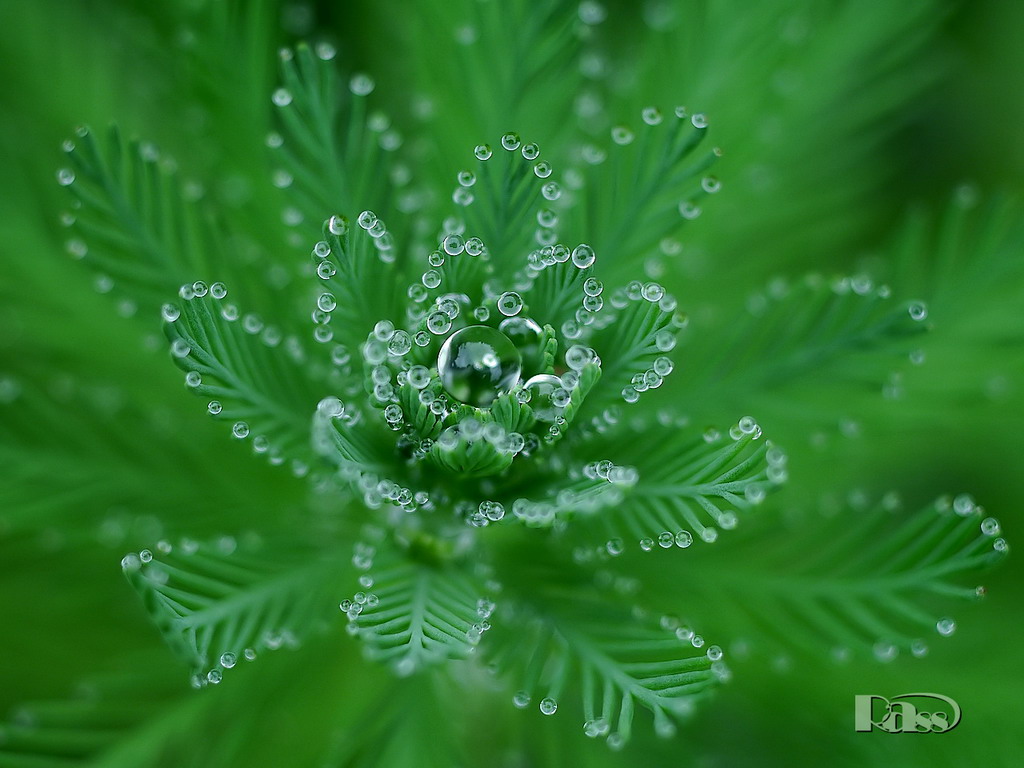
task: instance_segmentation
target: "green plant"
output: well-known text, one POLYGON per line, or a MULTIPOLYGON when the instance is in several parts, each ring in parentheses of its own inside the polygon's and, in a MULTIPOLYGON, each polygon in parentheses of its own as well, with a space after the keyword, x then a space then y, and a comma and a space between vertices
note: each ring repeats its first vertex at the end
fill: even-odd
MULTIPOLYGON (((708 307, 687 276, 701 242, 746 247, 770 219, 811 217, 810 197, 734 226, 713 214, 728 193, 713 167, 733 150, 706 146, 717 125, 702 112, 676 107, 632 109, 635 119, 609 125, 600 103, 599 4, 474 4, 475 22, 450 26, 440 3, 421 18, 456 29, 465 71, 490 54, 501 63, 495 84, 468 79, 485 134, 464 145, 440 94, 434 126, 389 118, 375 108, 373 80, 361 73, 342 80, 328 42, 282 49, 265 169, 276 191, 254 196, 241 182, 210 192, 149 143, 123 140, 118 130, 76 129, 56 180, 69 191, 66 250, 94 273, 95 288, 150 331, 162 324, 172 360, 227 438, 247 442, 260 462, 221 451, 211 434, 189 435, 142 385, 126 394, 89 393, 98 421, 43 396, 46 366, 26 350, 18 376, 0 380, 5 456, 13 482, 3 492, 9 527, 75 530, 74 509, 111 500, 154 516, 108 514, 100 525, 100 539, 149 543, 122 558, 122 568, 160 634, 189 669, 193 687, 222 689, 184 696, 173 678, 133 683, 104 675, 75 702, 30 706, 1 732, 0 765, 235 764, 255 729, 259 681, 281 691, 309 673, 263 658, 269 651, 306 646, 298 656, 364 654, 310 698, 332 702, 333 737, 298 750, 311 765, 420 764, 424 739, 452 742, 437 763, 448 766, 472 739, 451 729, 467 702, 492 713, 527 708, 537 725, 551 718, 617 749, 671 738, 734 673, 733 656, 745 667, 882 662, 927 655, 930 637, 954 634, 951 601, 982 597, 976 574, 1008 551, 999 524, 965 493, 905 508, 896 492, 835 492, 847 480, 789 482, 790 462, 781 446, 825 443, 830 425, 853 437, 878 403, 895 401, 921 362, 933 318, 955 314, 951 283, 978 294, 1014 271, 1023 231, 1013 203, 980 211, 971 188, 958 190, 933 244, 915 216, 889 246, 874 273, 765 279, 766 287, 737 303, 724 268, 708 307), (578 87, 580 130, 559 130, 559 113, 516 109, 519 102, 559 105, 578 87), (218 730, 218 706, 237 730, 192 750, 180 734, 218 730), (40 494, 55 476, 67 496, 40 494), (421 134, 437 141, 434 153, 414 140, 421 134), (527 139, 550 136, 550 153, 527 139)), ((922 18, 909 11, 849 35, 861 53, 922 18)), ((894 54, 877 71, 900 94, 912 93, 929 79, 894 54)), ((207 45, 195 58, 222 85, 224 65, 207 45)), ((886 114, 883 99, 857 112, 858 124, 886 114)), ((783 185, 814 184, 813 170, 797 168, 783 185)), ((559 748, 525 740, 539 762, 559 748)), ((656 29, 671 4, 653 4, 648 23, 656 29)), ((422 52, 425 70, 448 66, 422 52)), ((659 60, 639 58, 636 79, 659 60)), ((315 733, 316 715, 296 726, 315 733)), ((430 45, 429 27, 412 45, 430 45)))

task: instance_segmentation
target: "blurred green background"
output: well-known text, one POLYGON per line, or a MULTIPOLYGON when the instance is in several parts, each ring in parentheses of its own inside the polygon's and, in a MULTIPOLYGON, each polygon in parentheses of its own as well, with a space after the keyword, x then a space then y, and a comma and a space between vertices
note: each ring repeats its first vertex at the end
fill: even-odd
MULTIPOLYGON (((105 442, 131 436, 169 489, 182 468, 212 500, 247 482, 269 510, 296 506, 298 480, 259 472, 240 447, 228 444, 186 396, 151 328, 94 291, 91 275, 66 255, 58 217, 66 202, 54 179, 64 140, 76 124, 118 122, 127 134, 151 138, 224 200, 254 232, 274 241, 279 202, 256 161, 268 129, 278 47, 302 39, 326 39, 337 45, 341 69, 374 73, 379 101, 403 127, 407 140, 425 142, 416 173, 450 180, 467 148, 511 126, 556 152, 567 145, 560 123, 589 82, 542 83, 514 103, 475 103, 471 82, 488 72, 447 73, 452 43, 436 30, 452 30, 464 3, 324 2, 307 4, 257 0, 211 12, 201 0, 155 3, 106 0, 0 0, 0 384, 9 373, 46 391, 70 418, 5 424, 6 459, 34 444, 52 457, 52 482, 37 481, 40 499, 61 488, 62 468, 105 442), (434 97, 437 119, 417 123, 414 95, 434 97), (53 453, 53 429, 69 429, 66 453, 53 453), (176 448, 175 432, 189 433, 188 448, 176 448), (132 413, 156 414, 164 431, 132 413), (69 374, 78 382, 62 396, 69 374)), ((719 174, 726 185, 686 268, 663 278, 688 305, 730 311, 773 275, 888 268, 880 254, 915 204, 939 214, 959 184, 970 181, 984 198, 1024 192, 1024 4, 1013 2, 907 3, 870 2, 611 3, 598 47, 606 53, 605 114, 593 128, 635 117, 641 105, 685 103, 708 112, 725 155, 719 174), (673 20, 660 37, 649 29, 650 18, 673 20), (815 32, 797 46, 802 23, 815 32)), ((662 755, 656 765, 795 765, 799 764, 1012 765, 1024 749, 1016 720, 1024 710, 1020 557, 1014 557, 984 580, 991 596, 977 605, 957 607, 958 634, 925 659, 819 675, 813 665, 781 669, 749 664, 693 725, 692 753, 662 755), (852 695, 932 689, 954 697, 964 708, 964 723, 953 733, 927 739, 852 734, 852 695)), ((1024 292, 1017 272, 1012 279, 950 286, 948 302, 936 304, 927 365, 906 373, 904 398, 890 404, 822 397, 835 414, 832 431, 808 434, 799 415, 763 420, 792 452, 792 483, 810 496, 897 488, 915 504, 943 492, 969 491, 1000 519, 1012 547, 1018 540, 1024 494, 1024 292), (859 425, 856 438, 843 437, 839 425, 850 418, 859 425)), ((104 509, 76 508, 74 492, 42 504, 39 515, 0 492, 0 711, 65 694, 81 679, 106 670, 158 668, 164 656, 117 567, 121 554, 166 534, 211 535, 249 524, 251 509, 225 504, 212 516, 168 490, 147 509, 146 484, 126 470, 124 497, 104 509)), ((324 645, 299 675, 282 659, 257 702, 225 689, 211 692, 210 732, 184 739, 179 765, 234 765, 224 740, 237 741, 252 765, 298 765, 356 705, 341 694, 352 685, 388 691, 388 676, 324 645), (260 732, 268 717, 283 717, 291 736, 260 732)), ((501 732, 557 743, 551 722, 524 722, 511 710, 501 732)), ((594 746, 581 740, 561 747, 565 761, 584 760, 594 746)), ((647 758, 626 752, 621 765, 647 758)), ((799 397, 813 402, 814 383, 799 397)))

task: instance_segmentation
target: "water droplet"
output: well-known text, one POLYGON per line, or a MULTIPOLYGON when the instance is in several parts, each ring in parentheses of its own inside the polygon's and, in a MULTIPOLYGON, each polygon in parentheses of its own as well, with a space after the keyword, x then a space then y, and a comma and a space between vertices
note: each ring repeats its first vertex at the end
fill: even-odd
POLYGON ((954 512, 959 515, 965 517, 974 513, 977 508, 973 498, 967 494, 960 494, 954 498, 953 503, 954 512))
POLYGON ((335 296, 330 293, 322 293, 317 300, 317 306, 321 311, 329 313, 333 311, 337 306, 337 302, 335 296))
POLYGON ((75 180, 75 173, 69 168, 62 168, 57 171, 56 176, 58 183, 62 186, 70 186, 75 180))
POLYGON ((339 237, 348 230, 348 220, 343 216, 334 215, 327 220, 327 230, 333 234, 338 234, 339 237))
POLYGON ((505 292, 497 299, 497 308, 501 314, 507 317, 513 316, 519 313, 523 307, 523 301, 521 296, 515 292, 505 292))
POLYGON ((349 86, 352 93, 358 96, 368 96, 374 89, 375 85, 374 81, 369 75, 362 73, 357 73, 352 76, 350 80, 349 86))
POLYGON ((928 315, 928 310, 926 305, 924 302, 917 301, 909 303, 908 307, 908 313, 913 320, 919 322, 925 320, 928 315))
POLYGON ((441 335, 448 332, 451 328, 452 324, 452 319, 445 313, 440 311, 436 311, 428 315, 426 323, 428 331, 436 335, 441 335))
POLYGON ((232 433, 235 438, 242 439, 246 438, 249 434, 249 427, 245 421, 239 421, 234 424, 232 428, 232 433))
POLYGON ((679 204, 679 212, 682 217, 687 220, 693 220, 700 216, 702 209, 690 201, 681 201, 679 204))
POLYGON ((391 355, 400 356, 404 356, 411 350, 413 342, 410 334, 403 330, 398 330, 393 334, 388 342, 388 351, 391 355))
POLYGON ((956 622, 951 618, 942 618, 936 622, 936 629, 939 634, 943 636, 951 636, 956 630, 956 622))
POLYGON ((898 654, 898 647, 893 643, 886 641, 879 641, 873 645, 873 654, 878 661, 885 663, 893 661, 898 654))
POLYGON ((529 693, 525 691, 518 691, 513 696, 513 703, 517 708, 522 709, 526 708, 529 704, 531 700, 531 697, 529 693))
POLYGON ((478 160, 485 161, 489 159, 492 155, 492 151, 489 145, 485 144, 475 146, 474 155, 478 160))
POLYGON ((556 182, 552 181, 543 185, 541 189, 542 196, 549 201, 553 201, 558 200, 561 196, 561 186, 556 182))
POLYGON ((523 388, 530 393, 529 403, 537 420, 547 423, 553 423, 563 409, 556 406, 553 401, 553 396, 556 391, 564 390, 563 382, 559 377, 548 374, 539 374, 526 381, 523 388))
POLYGON ((571 256, 573 264, 580 269, 588 268, 594 264, 596 260, 596 256, 592 247, 586 244, 581 244, 572 250, 571 256))
POLYGON ((288 89, 281 87, 274 91, 272 95, 272 102, 279 107, 285 107, 292 103, 292 94, 288 89))
POLYGON ((489 521, 496 522, 500 520, 504 517, 505 513, 504 507, 501 503, 493 501, 484 501, 479 504, 478 512, 489 521))
POLYGON ((651 126, 657 125, 661 123, 663 118, 661 112, 656 107, 650 106, 652 107, 647 107, 642 110, 641 116, 644 123, 651 126))
POLYGON ((140 569, 142 562, 140 558, 137 554, 131 553, 122 558, 121 565, 122 569, 128 571, 136 571, 140 569))
POLYGON ((557 711, 558 705, 556 700, 551 697, 546 697, 539 703, 539 708, 542 714, 551 716, 557 711))
POLYGON ((444 239, 442 243, 443 250, 448 254, 454 256, 462 253, 465 249, 465 242, 462 236, 455 234, 449 234, 444 239))
POLYGON ((997 519, 989 517, 982 521, 980 528, 985 535, 991 536, 995 536, 999 535, 1001 531, 1001 527, 997 519))
POLYGON ((237 664, 237 658, 235 654, 230 652, 225 652, 220 657, 220 665, 226 669, 231 669, 237 664))
POLYGON ((688 531, 682 530, 675 535, 674 540, 677 547, 686 548, 692 544, 693 540, 692 534, 688 531))
POLYGON ((607 18, 607 12, 603 5, 595 0, 583 0, 578 7, 578 14, 581 22, 586 25, 591 26, 600 24, 607 18))
POLYGON ((169 304, 164 304, 161 309, 161 314, 164 321, 171 323, 177 321, 180 316, 180 310, 175 305, 169 304))
POLYGON ((503 148, 509 151, 513 151, 519 148, 521 142, 518 134, 512 132, 504 134, 501 138, 501 143, 503 148))
POLYGON ((611 130, 611 137, 613 142, 618 145, 622 146, 630 144, 634 140, 635 136, 632 130, 625 126, 619 125, 613 127, 611 130))
POLYGON ((709 176, 710 177, 704 177, 701 181, 701 186, 704 191, 709 194, 714 194, 721 190, 721 183, 717 178, 709 176))
POLYGON ((602 718, 593 720, 589 720, 584 723, 583 729, 586 736, 590 738, 596 738, 606 735, 610 729, 608 722, 602 718))
POLYGON ((445 390, 459 401, 479 407, 486 407, 501 393, 509 391, 518 383, 522 366, 522 355, 506 334, 489 327, 477 325, 461 329, 447 339, 439 351, 437 368, 445 390))

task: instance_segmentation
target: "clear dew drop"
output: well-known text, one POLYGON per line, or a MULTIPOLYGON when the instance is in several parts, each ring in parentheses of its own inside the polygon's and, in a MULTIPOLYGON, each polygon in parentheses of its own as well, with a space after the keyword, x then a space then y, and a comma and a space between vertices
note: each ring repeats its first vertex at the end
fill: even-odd
POLYGON ((513 696, 513 702, 514 706, 520 709, 524 709, 530 704, 531 698, 529 693, 521 690, 516 692, 513 696))
POLYGON ((653 126, 660 124, 663 118, 661 112, 655 107, 651 106, 643 109, 641 115, 642 120, 646 125, 653 126))
POLYGON ((1001 532, 1001 527, 999 522, 996 518, 988 517, 981 522, 980 526, 981 532, 988 536, 998 536, 1001 532))
POLYGON ((499 312, 506 317, 510 317, 519 313, 523 307, 523 301, 521 296, 515 292, 505 292, 498 298, 496 306, 499 312))
POLYGON ((220 657, 220 665, 225 669, 231 669, 237 664, 237 658, 235 654, 230 652, 225 652, 220 657))
POLYGON ((530 393, 529 402, 536 419, 546 423, 553 423, 560 414, 562 409, 556 406, 553 401, 553 396, 556 391, 563 390, 563 382, 559 377, 548 374, 538 374, 525 382, 524 390, 530 393))
MULTIPOLYGON (((440 311, 436 311, 428 315, 426 323, 427 328, 432 334, 439 335, 446 333, 451 329, 452 321, 450 317, 445 313, 440 311)), ((425 346, 425 344, 420 344, 420 346, 425 346)), ((416 343, 419 344, 419 338, 416 343)))
POLYGON ((941 619, 936 622, 936 631, 942 636, 947 637, 953 635, 956 630, 956 622, 951 618, 946 617, 941 619))
POLYGON ((442 247, 446 254, 453 256, 461 254, 465 251, 465 242, 462 236, 457 234, 448 234, 442 242, 442 247))
POLYGON ((522 355, 510 339, 498 330, 485 326, 476 325, 464 328, 451 335, 442 346, 438 356, 438 372, 445 390, 458 401, 479 407, 488 407, 498 395, 511 390, 518 383, 522 367, 522 355))
POLYGON ((908 312, 912 320, 919 322, 925 320, 928 316, 928 311, 927 306, 924 302, 918 301, 909 303, 908 312))
POLYGON ((349 86, 352 93, 358 96, 367 96, 374 90, 375 84, 374 80, 369 75, 362 73, 358 73, 353 75, 350 81, 349 86))
POLYGON ((583 727, 584 733, 588 738, 597 738, 606 735, 610 729, 608 722, 602 718, 598 718, 593 720, 589 720, 585 722, 583 727))
POLYGON ((550 716, 554 714, 557 711, 558 705, 557 701, 551 697, 546 697, 539 703, 539 708, 542 714, 550 716))
POLYGON ((573 264, 580 269, 584 269, 592 266, 596 260, 596 255, 592 247, 587 244, 580 244, 573 249, 571 256, 573 264))

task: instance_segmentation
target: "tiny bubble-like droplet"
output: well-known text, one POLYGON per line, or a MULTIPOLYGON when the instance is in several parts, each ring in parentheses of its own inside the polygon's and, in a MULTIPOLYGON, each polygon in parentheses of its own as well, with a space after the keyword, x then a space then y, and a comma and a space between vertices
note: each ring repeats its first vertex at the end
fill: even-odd
POLYGON ((541 713, 545 715, 552 715, 557 711, 558 705, 556 700, 551 697, 546 697, 540 702, 539 706, 541 713))

